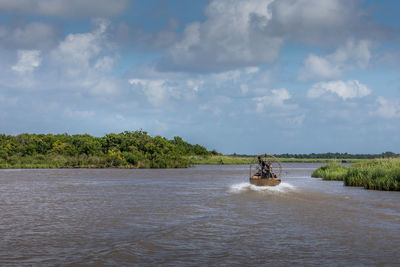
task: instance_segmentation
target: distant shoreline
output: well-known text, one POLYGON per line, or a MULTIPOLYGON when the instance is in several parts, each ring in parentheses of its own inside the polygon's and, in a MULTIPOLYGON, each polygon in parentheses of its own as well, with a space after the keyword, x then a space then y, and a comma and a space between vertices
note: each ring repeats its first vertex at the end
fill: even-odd
MULTIPOLYGON (((214 156, 188 156, 187 158, 195 165, 244 165, 257 163, 256 157, 251 157, 224 155, 216 155, 214 156)), ((340 163, 355 163, 365 161, 369 161, 372 159, 317 159, 295 158, 277 158, 278 161, 283 162, 315 163, 329 163, 333 162, 340 163)))

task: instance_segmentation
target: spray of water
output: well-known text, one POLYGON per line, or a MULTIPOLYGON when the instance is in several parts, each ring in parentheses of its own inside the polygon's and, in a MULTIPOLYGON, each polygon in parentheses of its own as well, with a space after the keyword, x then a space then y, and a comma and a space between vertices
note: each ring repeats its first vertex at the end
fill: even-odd
POLYGON ((234 184, 231 186, 229 191, 232 193, 239 193, 247 191, 269 192, 286 193, 296 190, 296 187, 288 183, 284 182, 283 182, 276 186, 256 186, 251 184, 247 182, 242 182, 244 183, 234 184))

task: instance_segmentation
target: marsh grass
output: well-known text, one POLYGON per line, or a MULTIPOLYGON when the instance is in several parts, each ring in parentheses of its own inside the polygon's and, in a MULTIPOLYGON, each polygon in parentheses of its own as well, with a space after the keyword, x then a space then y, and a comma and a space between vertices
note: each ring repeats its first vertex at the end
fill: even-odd
POLYGON ((344 178, 344 184, 348 186, 361 186, 367 189, 381 190, 390 191, 400 191, 400 159, 381 159, 379 160, 374 160, 367 162, 354 164, 354 165, 350 167, 344 178))
POLYGON ((348 170, 348 167, 335 163, 329 163, 320 167, 312 173, 312 177, 322 178, 324 180, 335 180, 342 181, 344 177, 348 170))
POLYGON ((313 172, 312 177, 319 177, 325 180, 343 180, 346 186, 364 187, 366 189, 390 191, 400 191, 400 159, 377 159, 373 160, 363 161, 347 167, 336 164, 330 164, 322 166, 313 172))

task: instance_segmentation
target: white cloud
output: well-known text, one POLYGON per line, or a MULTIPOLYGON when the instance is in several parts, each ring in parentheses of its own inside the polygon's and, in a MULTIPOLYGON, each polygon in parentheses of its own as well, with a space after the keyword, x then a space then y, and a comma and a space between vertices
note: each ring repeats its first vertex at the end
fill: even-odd
POLYGON ((252 99, 256 102, 256 111, 260 113, 265 111, 266 110, 270 110, 270 108, 281 108, 289 106, 284 102, 287 100, 291 98, 291 96, 289 92, 284 88, 281 89, 277 89, 271 90, 271 94, 260 97, 256 97, 252 99))
POLYGON ((228 71, 215 74, 212 74, 211 77, 215 82, 218 86, 225 83, 229 81, 231 81, 235 83, 240 79, 243 73, 242 72, 242 71, 237 69, 237 70, 228 71))
POLYGON ((296 115, 289 117, 285 119, 285 123, 290 126, 298 127, 302 125, 306 117, 305 114, 299 114, 301 115, 296 115))
MULTIPOLYGON (((77 76, 89 68, 92 60, 100 55, 101 52, 107 48, 107 44, 105 32, 108 26, 108 21, 97 21, 97 29, 91 32, 76 34, 69 34, 52 53, 52 58, 60 63, 70 76, 77 76)), ((105 64, 97 62, 99 67, 105 64)), ((104 59, 98 59, 103 61, 104 59)))
POLYGON ((94 111, 82 110, 74 110, 70 108, 66 108, 64 111, 64 114, 69 117, 74 118, 84 119, 93 117, 95 114, 95 112, 94 111))
POLYGON ((124 86, 121 79, 115 77, 110 73, 119 54, 111 55, 115 47, 109 39, 107 32, 109 25, 108 20, 96 20, 95 29, 85 33, 69 34, 55 49, 51 51, 49 59, 50 66, 58 72, 53 73, 55 79, 64 86, 70 90, 75 90, 81 93, 87 93, 93 96, 99 97, 117 95, 119 94, 124 86))
POLYGON ((129 4, 129 0, 115 0, 111 1, 107 0, 67 0, 69 1, 61 0, 2 0, 0 3, 0 10, 32 14, 62 17, 85 17, 89 16, 96 17, 105 17, 114 16, 122 13, 129 4))
POLYGON ((261 70, 257 67, 247 67, 245 70, 247 74, 250 74, 259 72, 261 70))
POLYGON ((149 102, 154 106, 160 106, 164 105, 167 100, 172 96, 176 95, 176 88, 168 85, 168 81, 160 79, 155 80, 137 79, 130 79, 129 82, 133 86, 142 90, 146 96, 149 102))
POLYGON ((120 92, 120 88, 118 86, 118 81, 111 77, 105 77, 89 76, 88 79, 88 84, 85 86, 88 87, 88 91, 94 96, 99 96, 97 97, 115 95, 119 93, 120 92))
POLYGON ((325 82, 316 83, 308 90, 307 95, 310 98, 319 98, 327 93, 331 93, 335 94, 340 97, 344 100, 355 98, 361 98, 367 96, 373 91, 365 85, 361 83, 357 80, 350 80, 346 82, 339 80, 337 81, 325 82))
POLYGON ((346 44, 338 48, 334 53, 323 56, 318 56, 314 54, 310 54, 304 61, 299 73, 299 79, 304 81, 316 79, 328 79, 337 78, 344 74, 346 71, 354 69, 355 67, 366 68, 368 65, 371 58, 371 52, 370 50, 372 45, 370 41, 364 40, 356 41, 352 40, 348 40, 346 44))
POLYGON ((16 72, 24 74, 25 73, 29 73, 33 72, 35 68, 39 67, 41 63, 40 51, 36 50, 19 50, 18 53, 18 61, 13 67, 12 65, 12 70, 16 71, 16 72))
POLYGON ((106 72, 111 70, 113 66, 114 62, 114 59, 108 56, 104 56, 96 61, 94 68, 99 70, 102 71, 106 71, 106 72))
POLYGON ((391 101, 386 99, 382 97, 378 97, 377 102, 379 106, 378 107, 376 111, 371 113, 386 119, 399 118, 400 118, 400 101, 398 100, 393 100, 391 101))
POLYGON ((240 87, 242 95, 245 96, 248 94, 249 90, 249 88, 247 84, 241 84, 240 87))
POLYGON ((187 79, 187 83, 186 81, 188 87, 189 87, 190 89, 191 87, 194 92, 198 92, 200 88, 204 83, 204 81, 200 80, 195 80, 189 79, 188 81, 187 79))
POLYGON ((383 26, 378 26, 363 7, 358 0, 250 0, 246 1, 238 0, 211 0, 205 11, 206 18, 205 22, 194 22, 186 26, 181 37, 170 46, 159 64, 159 68, 166 70, 172 70, 200 72, 213 72, 274 62, 278 58, 281 48, 285 41, 289 40, 299 43, 316 45, 341 46, 334 54, 327 58, 318 58, 314 55, 308 59, 306 66, 310 65, 311 70, 324 77, 337 77, 345 68, 346 64, 355 60, 357 66, 367 66, 370 55, 370 46, 367 40, 380 40, 386 38, 391 30, 383 26), (319 72, 318 65, 324 68, 319 72))
POLYGON ((142 93, 146 96, 147 101, 153 106, 159 108, 171 108, 172 100, 185 101, 192 101, 198 93, 204 82, 200 79, 194 79, 188 76, 180 77, 169 76, 168 74, 164 74, 164 77, 151 78, 145 79, 139 79, 135 78, 128 81, 133 87, 134 91, 142 93))
MULTIPOLYGON (((162 72, 158 71, 152 67, 144 66, 131 71, 130 76, 133 77, 127 81, 132 85, 135 92, 141 92, 153 106, 162 107, 167 103, 172 104, 171 100, 183 100, 187 103, 194 102, 198 96, 203 100, 208 96, 212 97, 220 96, 239 97, 248 96, 253 97, 262 95, 269 90, 260 88, 264 88, 269 82, 269 71, 262 71, 257 67, 252 67, 244 68, 213 74, 198 74, 188 73, 162 72)), ((202 103, 203 109, 211 102, 207 100, 207 104, 202 103)))
POLYGON ((299 72, 299 79, 304 81, 312 79, 321 78, 325 79, 328 78, 335 78, 341 76, 342 72, 339 66, 325 58, 312 54, 310 54, 305 60, 302 67, 299 72))
POLYGON ((195 22, 186 26, 182 38, 172 46, 168 50, 161 68, 170 69, 207 71, 220 70, 243 66, 253 66, 259 63, 270 62, 274 61, 279 55, 279 51, 283 41, 280 37, 267 36, 262 32, 271 18, 271 14, 268 10, 268 5, 274 0, 255 0, 249 1, 215 0, 210 2, 206 9, 206 14, 207 20, 203 23, 195 22))

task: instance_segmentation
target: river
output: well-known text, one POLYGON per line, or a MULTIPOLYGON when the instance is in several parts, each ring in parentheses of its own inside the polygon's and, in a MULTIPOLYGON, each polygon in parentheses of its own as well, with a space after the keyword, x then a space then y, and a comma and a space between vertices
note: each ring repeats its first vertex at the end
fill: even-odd
POLYGON ((321 164, 313 163, 283 163, 284 174, 283 181, 278 187, 260 188, 248 184, 248 166, 242 165, 202 166, 186 169, 138 170, 108 169, 51 169, 29 170, 0 170, 0 265, 66 265, 118 266, 129 265, 152 266, 158 265, 215 266, 287 266, 293 264, 312 266, 400 265, 400 192, 367 191, 361 188, 344 187, 342 182, 324 181, 310 177, 311 172, 321 164))

